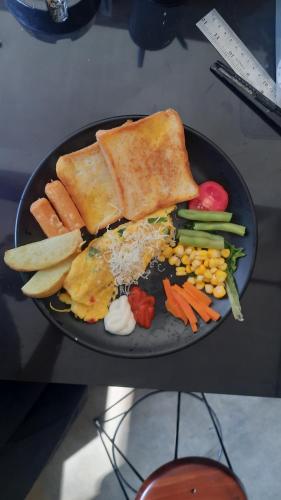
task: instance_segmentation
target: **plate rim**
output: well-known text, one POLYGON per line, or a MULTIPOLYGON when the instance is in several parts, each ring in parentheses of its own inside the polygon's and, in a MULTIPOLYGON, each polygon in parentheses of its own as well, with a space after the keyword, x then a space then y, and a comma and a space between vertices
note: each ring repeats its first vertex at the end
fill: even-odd
MULTIPOLYGON (((31 298, 36 306, 48 321, 50 321, 54 327, 65 335, 74 342, 90 350, 106 356, 114 357, 124 359, 145 359, 156 358, 173 354, 191 347, 204 339, 216 330, 218 326, 222 324, 231 312, 231 308, 225 315, 220 323, 204 335, 196 338, 191 342, 184 346, 175 347, 156 353, 151 353, 139 354, 132 352, 126 354, 110 352, 102 347, 94 347, 86 341, 82 341, 73 334, 68 331, 64 326, 58 324, 57 320, 47 311, 44 303, 39 299, 31 298)), ((14 239, 15 247, 17 247, 19 242, 19 220, 23 201, 33 179, 44 163, 57 149, 77 135, 90 129, 97 126, 101 126, 105 123, 115 120, 126 120, 130 119, 137 120, 149 116, 149 114, 127 114, 125 115, 111 116, 98 120, 93 121, 69 134, 49 150, 31 174, 25 186, 20 198, 17 209, 14 230, 14 239)), ((238 168, 231 159, 215 142, 199 131, 187 125, 183 122, 184 129, 199 137, 211 145, 211 147, 217 150, 232 167, 246 191, 250 204, 250 210, 254 223, 252 230, 253 236, 253 256, 252 261, 247 273, 245 282, 239 295, 241 299, 249 283, 254 267, 256 260, 258 239, 257 222, 257 218, 254 203, 248 186, 238 168)), ((23 273, 20 272, 23 283, 27 283, 23 273)))

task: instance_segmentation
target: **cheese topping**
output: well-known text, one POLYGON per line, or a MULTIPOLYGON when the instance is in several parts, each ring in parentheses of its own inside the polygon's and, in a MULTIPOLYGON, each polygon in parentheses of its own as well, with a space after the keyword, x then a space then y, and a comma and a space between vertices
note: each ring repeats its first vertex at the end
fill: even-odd
POLYGON ((108 261, 112 273, 115 279, 116 286, 136 284, 139 277, 148 278, 151 269, 146 269, 151 260, 159 255, 163 246, 171 237, 165 230, 167 226, 155 223, 149 223, 146 219, 137 223, 124 226, 113 231, 108 231, 106 235, 109 242, 108 251, 105 257, 108 261))

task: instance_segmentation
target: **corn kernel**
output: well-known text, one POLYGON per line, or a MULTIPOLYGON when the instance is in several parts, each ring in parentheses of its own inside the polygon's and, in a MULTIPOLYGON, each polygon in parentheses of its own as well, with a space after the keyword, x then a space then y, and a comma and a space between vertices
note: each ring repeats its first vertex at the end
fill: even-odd
POLYGON ((187 265, 189 265, 190 261, 189 257, 185 254, 185 255, 182 256, 181 260, 182 264, 187 265))
POLYGON ((193 277, 188 277, 187 280, 190 284, 194 285, 196 283, 196 279, 193 277))
POLYGON ((174 248, 174 251, 175 255, 179 256, 177 257, 182 257, 184 254, 184 249, 183 245, 180 244, 178 245, 174 248))
POLYGON ((196 259, 197 252, 193 249, 190 255, 190 260, 192 260, 196 259))
POLYGON ((196 268, 195 270, 195 274, 198 275, 204 275, 204 274, 206 270, 205 266, 201 264, 201 265, 196 268))
POLYGON ((190 255, 194 249, 192 248, 194 247, 189 246, 185 248, 185 253, 186 255, 190 255))
POLYGON ((200 290, 202 290, 204 287, 204 283, 201 281, 196 283, 196 288, 200 290))
POLYGON ((212 268, 212 267, 216 267, 216 259, 214 258, 210 258, 209 261, 209 267, 212 268))
POLYGON ((176 242, 174 241, 172 241, 169 243, 170 247, 176 247, 176 242))
POLYGON ((188 265, 186 265, 186 270, 187 274, 191 274, 192 272, 192 270, 190 266, 188 265))
POLYGON ((174 255, 170 257, 168 262, 169 262, 170 265, 172 265, 176 266, 180 264, 180 259, 176 256, 174 255))
POLYGON ((206 293, 211 294, 213 293, 213 285, 208 283, 209 284, 205 284, 205 289, 206 293))
POLYGON ((172 248, 168 246, 166 246, 163 251, 164 252, 162 252, 165 258, 168 258, 172 256, 173 254, 173 248, 172 248))
POLYGON ((204 280, 204 276, 202 275, 197 275, 196 278, 196 282, 200 282, 204 280))
POLYGON ((204 273, 204 281, 210 281, 212 277, 212 274, 208 268, 204 273))
POLYGON ((222 298, 226 295, 226 291, 224 286, 223 285, 219 285, 215 287, 213 291, 213 294, 215 298, 222 298))
POLYGON ((206 259, 208 256, 207 250, 199 250, 198 252, 198 256, 203 259, 206 259))
POLYGON ((186 273, 186 268, 182 266, 180 266, 176 268, 176 275, 179 276, 184 276, 188 273, 186 273))
POLYGON ((226 272, 221 270, 217 270, 215 274, 216 280, 217 278, 218 283, 223 283, 225 280, 227 276, 227 273, 226 272))
POLYGON ((227 267, 227 265, 225 261, 223 264, 219 266, 219 269, 223 270, 221 271, 226 271, 227 267))
POLYGON ((219 250, 215 249, 208 249, 208 256, 212 258, 215 258, 220 257, 220 253, 219 250))
POLYGON ((205 259, 203 265, 204 263, 204 265, 207 269, 209 266, 209 259, 205 259))
POLYGON ((165 256, 162 254, 158 256, 158 261, 160 262, 164 262, 165 260, 165 256))
POLYGON ((224 264, 225 262, 224 258, 221 257, 216 259, 217 263, 217 266, 220 266, 224 264))
POLYGON ((195 269, 199 266, 200 266, 201 262, 199 260, 195 259, 194 259, 191 264, 191 266, 194 270, 195 269))
POLYGON ((213 275, 211 279, 211 284, 215 286, 218 285, 218 281, 215 275, 213 275))
POLYGON ((223 249, 221 251, 221 256, 225 258, 228 258, 230 254, 230 250, 227 248, 223 249))
POLYGON ((211 267, 210 270, 211 274, 215 274, 217 270, 217 268, 215 267, 211 267))

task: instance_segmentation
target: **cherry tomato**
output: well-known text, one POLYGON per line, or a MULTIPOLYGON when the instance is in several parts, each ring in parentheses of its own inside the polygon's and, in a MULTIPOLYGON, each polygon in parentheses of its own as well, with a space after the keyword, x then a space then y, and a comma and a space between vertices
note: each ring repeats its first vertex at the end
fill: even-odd
POLYGON ((227 208, 228 204, 228 194, 224 188, 218 183, 213 181, 207 181, 199 185, 199 197, 195 198, 189 202, 189 208, 199 210, 223 211, 227 208))

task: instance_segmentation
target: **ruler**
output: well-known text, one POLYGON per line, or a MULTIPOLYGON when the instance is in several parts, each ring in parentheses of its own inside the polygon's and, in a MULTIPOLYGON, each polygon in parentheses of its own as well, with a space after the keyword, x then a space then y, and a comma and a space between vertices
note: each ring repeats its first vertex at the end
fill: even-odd
MULTIPOLYGON (((221 55, 232 69, 242 78, 266 97, 277 104, 277 93, 276 84, 274 81, 254 56, 221 16, 214 8, 196 24, 196 25, 221 55)), ((281 70, 280 77, 281 79, 281 70)))

